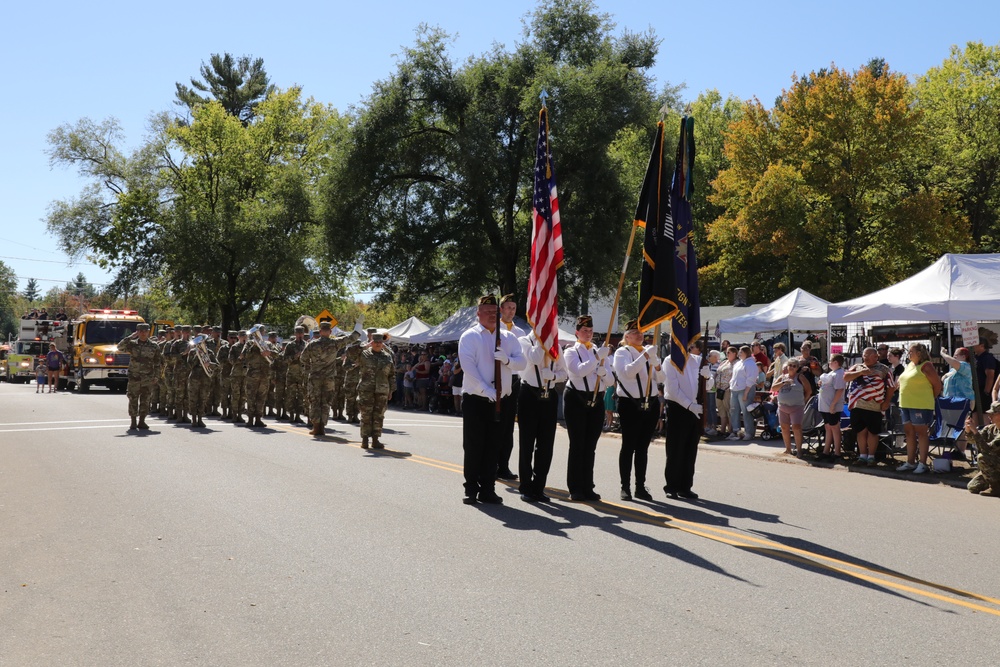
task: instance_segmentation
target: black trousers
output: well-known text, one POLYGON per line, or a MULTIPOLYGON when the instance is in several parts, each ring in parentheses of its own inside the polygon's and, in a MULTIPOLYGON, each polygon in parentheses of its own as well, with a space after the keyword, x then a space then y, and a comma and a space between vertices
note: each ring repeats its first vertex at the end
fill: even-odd
POLYGON ((517 414, 517 404, 521 382, 519 376, 512 374, 512 390, 509 397, 513 400, 503 402, 501 420, 501 438, 497 461, 499 471, 504 472, 510 470, 509 464, 514 442, 513 437, 515 421, 517 414))
POLYGON ((567 476, 567 484, 570 494, 580 494, 592 492, 594 488, 594 462, 597 443, 601 435, 604 417, 604 407, 600 395, 592 407, 586 404, 592 399, 592 393, 567 388, 564 397, 564 412, 569 441, 567 476))
POLYGON ((645 485, 648 457, 648 450, 658 418, 660 403, 655 396, 644 410, 640 401, 625 397, 619 397, 618 408, 620 419, 622 442, 619 458, 620 477, 622 488, 630 488, 630 479, 634 459, 636 488, 641 488, 645 485))
POLYGON ((700 417, 673 401, 667 401, 666 455, 665 479, 667 492, 684 492, 692 490, 695 470, 695 464, 702 430, 700 417))
POLYGON ((541 390, 522 382, 520 388, 517 407, 519 434, 519 461, 518 472, 520 479, 520 491, 529 494, 540 494, 544 492, 552 460, 557 418, 558 397, 555 391, 550 390, 547 398, 542 398, 541 390))
MULTIPOLYGON (((483 397, 463 394, 463 438, 465 490, 468 497, 475 497, 481 492, 494 493, 497 468, 497 455, 500 439, 500 425, 496 418, 496 404, 483 397)), ((501 407, 508 401, 512 402, 512 398, 508 396, 502 400, 501 407)))

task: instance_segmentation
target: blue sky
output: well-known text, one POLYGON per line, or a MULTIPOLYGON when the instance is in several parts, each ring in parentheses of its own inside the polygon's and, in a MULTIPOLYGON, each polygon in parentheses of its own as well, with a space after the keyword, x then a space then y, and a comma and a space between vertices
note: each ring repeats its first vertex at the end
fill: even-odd
MULTIPOLYGON (((175 81, 188 82, 212 52, 262 57, 272 81, 280 87, 301 84, 306 95, 344 110, 369 94, 372 83, 392 73, 400 46, 411 44, 419 23, 435 24, 455 36, 451 54, 460 59, 485 52, 496 42, 510 46, 522 39, 522 18, 538 5, 530 0, 491 2, 444 0, 429 2, 389 0, 375 3, 267 3, 250 0, 238 3, 65 2, 60 0, 46 3, 17 3, 6 8, 0 50, 9 82, 0 110, 5 158, 0 164, 0 260, 14 269, 22 289, 29 276, 38 279, 43 292, 83 272, 92 283, 105 283, 109 276, 83 259, 72 265, 46 231, 43 220, 50 201, 76 196, 85 181, 63 168, 50 169, 45 151, 48 131, 86 116, 98 121, 113 115, 122 123, 130 149, 142 141, 150 114, 172 108, 175 81)), ((769 107, 792 77, 832 64, 853 70, 873 57, 884 57, 894 70, 917 76, 946 59, 951 45, 975 41, 997 44, 1000 2, 980 0, 943 4, 923 1, 874 3, 849 0, 828 4, 808 1, 678 3, 631 0, 597 1, 599 10, 612 14, 619 28, 640 31, 652 28, 663 41, 654 74, 660 84, 686 83, 686 99, 711 88, 746 99, 756 96, 769 107)))

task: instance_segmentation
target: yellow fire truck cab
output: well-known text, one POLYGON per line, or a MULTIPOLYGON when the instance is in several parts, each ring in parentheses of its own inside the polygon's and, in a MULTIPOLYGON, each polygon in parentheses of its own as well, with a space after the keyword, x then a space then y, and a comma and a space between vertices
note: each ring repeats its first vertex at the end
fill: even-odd
POLYGON ((82 392, 87 392, 93 385, 103 385, 114 391, 125 391, 128 380, 129 354, 118 354, 117 345, 122 339, 135 332, 137 325, 145 321, 135 310, 91 309, 68 324, 66 341, 69 349, 64 351, 71 362, 69 382, 82 392))

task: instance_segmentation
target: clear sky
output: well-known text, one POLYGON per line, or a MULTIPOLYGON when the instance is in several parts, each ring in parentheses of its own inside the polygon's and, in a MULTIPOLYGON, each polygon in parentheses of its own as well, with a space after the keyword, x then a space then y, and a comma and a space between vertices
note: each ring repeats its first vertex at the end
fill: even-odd
MULTIPOLYGON (((487 51, 494 42, 510 46, 522 39, 522 18, 537 6, 533 0, 466 0, 278 3, 247 0, 238 3, 188 2, 159 3, 55 0, 47 3, 17 2, 5 7, 0 54, 7 68, 8 87, 0 105, 5 159, 0 164, 0 259, 15 270, 22 288, 30 276, 38 279, 42 292, 72 279, 81 270, 92 283, 105 283, 109 276, 83 259, 71 265, 42 222, 50 201, 74 197, 85 183, 74 172, 48 166, 46 134, 60 125, 88 116, 96 121, 113 116, 121 121, 131 149, 143 139, 150 114, 172 108, 175 81, 188 82, 213 52, 262 57, 271 80, 282 89, 296 83, 310 96, 344 110, 369 94, 372 83, 392 73, 400 46, 411 44, 419 23, 437 25, 456 37, 451 52, 458 60, 487 51)), ((874 57, 883 57, 893 70, 917 76, 946 59, 950 46, 976 40, 995 45, 1000 39, 1000 2, 993 0, 883 2, 786 0, 763 2, 658 2, 634 0, 597 0, 598 9, 612 15, 619 29, 652 30, 663 40, 654 73, 660 85, 686 83, 686 99, 711 88, 745 99, 757 97, 769 108, 793 76, 834 64, 852 70, 874 57)))

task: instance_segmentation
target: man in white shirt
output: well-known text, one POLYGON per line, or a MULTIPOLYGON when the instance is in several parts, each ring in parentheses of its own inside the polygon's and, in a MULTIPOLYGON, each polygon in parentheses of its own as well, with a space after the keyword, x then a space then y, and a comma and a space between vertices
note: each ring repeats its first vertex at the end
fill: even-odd
MULTIPOLYGON (((521 377, 516 372, 512 376, 512 395, 514 400, 504 403, 501 418, 502 433, 498 455, 498 467, 497 478, 506 481, 513 481, 519 478, 510 468, 510 459, 513 449, 513 437, 521 377)), ((513 319, 516 313, 516 300, 513 294, 509 294, 502 297, 500 301, 500 328, 509 332, 519 339, 528 333, 514 323, 513 319)))
POLYGON ((565 350, 566 369, 569 377, 564 394, 564 406, 566 427, 569 439, 567 483, 571 501, 597 501, 602 497, 594 491, 593 472, 597 443, 601 435, 604 417, 602 394, 606 385, 610 384, 610 363, 606 362, 610 349, 605 345, 598 347, 593 344, 593 318, 589 315, 583 315, 577 318, 576 327, 577 343, 565 350), (595 401, 595 388, 598 396, 595 401))
POLYGON ((496 295, 490 294, 480 298, 477 313, 478 323, 463 333, 459 341, 459 360, 464 373, 463 392, 463 448, 464 452, 465 504, 480 502, 500 505, 503 500, 494 492, 501 435, 500 416, 505 402, 514 401, 511 391, 511 373, 525 369, 525 359, 516 336, 498 326, 498 305, 496 295), (495 362, 499 362, 500 372, 496 373, 495 362))
MULTIPOLYGON (((665 484, 664 490, 670 498, 698 499, 698 495, 692 490, 698 446, 702 432, 701 416, 704 408, 698 401, 699 375, 706 377, 710 374, 707 366, 701 370, 702 357, 694 353, 700 350, 692 344, 683 371, 679 370, 672 361, 666 363, 665 395, 667 402, 667 418, 665 484)), ((756 363, 751 357, 751 362, 756 363)))
POLYGON ((521 499, 529 502, 549 501, 545 489, 553 455, 554 440, 556 432, 558 397, 552 385, 567 380, 563 355, 552 360, 533 332, 519 339, 527 361, 526 369, 522 373, 522 379, 518 396, 517 417, 519 432, 519 466, 521 499))

